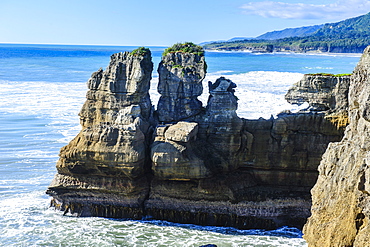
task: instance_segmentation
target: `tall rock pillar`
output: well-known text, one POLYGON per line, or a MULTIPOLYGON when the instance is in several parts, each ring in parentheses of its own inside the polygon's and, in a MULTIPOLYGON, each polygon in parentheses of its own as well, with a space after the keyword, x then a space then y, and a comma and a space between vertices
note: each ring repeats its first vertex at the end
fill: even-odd
POLYGON ((131 53, 127 52, 112 55, 110 63, 105 71, 101 69, 94 73, 88 82, 87 99, 80 112, 82 130, 69 144, 61 149, 57 166, 57 174, 46 192, 53 197, 52 205, 59 209, 75 214, 85 216, 93 216, 142 218, 142 202, 148 194, 149 186, 145 173, 150 169, 148 163, 148 150, 150 135, 150 119, 152 115, 152 108, 148 92, 153 68, 150 51, 144 48, 139 48, 131 53))
POLYGON ((157 109, 158 113, 159 121, 169 123, 187 119, 200 113, 203 104, 196 98, 201 95, 203 90, 202 81, 204 79, 206 72, 206 64, 203 53, 203 49, 191 43, 186 43, 184 44, 177 44, 166 50, 158 67, 159 78, 158 91, 161 95, 159 100, 157 109))

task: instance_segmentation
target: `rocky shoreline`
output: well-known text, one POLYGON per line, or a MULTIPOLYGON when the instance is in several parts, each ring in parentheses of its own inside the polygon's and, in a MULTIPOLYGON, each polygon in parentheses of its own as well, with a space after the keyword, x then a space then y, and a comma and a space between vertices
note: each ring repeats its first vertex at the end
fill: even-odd
POLYGON ((248 49, 229 49, 231 50, 223 49, 205 49, 206 52, 236 52, 257 53, 270 53, 275 54, 273 53, 280 54, 312 54, 316 55, 335 56, 350 56, 361 57, 363 53, 361 52, 354 53, 348 52, 328 52, 317 50, 305 51, 301 51, 281 50, 274 50, 270 52, 265 50, 257 49, 259 50, 254 50, 252 48, 248 49))
POLYGON ((94 72, 88 82, 87 99, 79 114, 81 120, 82 130, 69 144, 61 149, 55 177, 46 193, 53 197, 51 206, 75 216, 93 216, 140 219, 145 217, 182 223, 236 227, 242 229, 273 229, 286 225, 302 228, 310 214, 311 202, 310 190, 316 182, 318 165, 329 143, 341 141, 347 122, 349 76, 334 78, 330 76, 305 76, 286 96, 293 103, 300 104, 302 98, 310 104, 310 110, 297 113, 283 112, 275 119, 246 120, 236 115, 237 99, 234 94, 235 83, 223 77, 209 83, 209 100, 205 108, 197 98, 203 91, 202 81, 205 77, 207 66, 203 54, 183 51, 166 53, 163 57, 158 69, 159 77, 158 91, 161 95, 155 112, 150 100, 149 89, 153 65, 149 48, 135 51, 113 54, 107 69, 94 72))

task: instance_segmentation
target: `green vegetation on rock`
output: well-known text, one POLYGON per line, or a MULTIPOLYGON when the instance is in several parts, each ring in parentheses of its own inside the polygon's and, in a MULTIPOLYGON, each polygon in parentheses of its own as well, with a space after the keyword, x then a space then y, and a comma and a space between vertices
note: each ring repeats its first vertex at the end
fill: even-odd
POLYGON ((331 76, 338 77, 347 76, 351 76, 351 74, 338 74, 322 73, 312 73, 314 74, 309 74, 307 75, 316 76, 331 76))
POLYGON ((177 65, 173 65, 173 68, 183 68, 183 66, 176 64, 177 65))
POLYGON ((166 49, 165 50, 162 55, 164 56, 168 54, 169 53, 181 52, 184 53, 190 53, 195 54, 199 56, 204 56, 204 48, 191 42, 186 42, 184 43, 177 43, 170 47, 166 49))
POLYGON ((144 56, 148 53, 151 54, 150 49, 148 49, 150 48, 140 47, 136 49, 131 52, 130 54, 134 56, 144 56))

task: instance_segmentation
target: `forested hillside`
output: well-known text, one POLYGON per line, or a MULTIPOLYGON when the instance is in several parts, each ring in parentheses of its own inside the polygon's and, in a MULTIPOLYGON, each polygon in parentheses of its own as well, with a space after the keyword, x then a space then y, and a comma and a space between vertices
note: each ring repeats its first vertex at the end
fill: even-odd
POLYGON ((323 52, 354 53, 362 53, 365 48, 370 44, 370 13, 367 14, 335 23, 328 23, 310 35, 302 37, 291 37, 271 40, 263 39, 246 40, 231 42, 217 42, 205 45, 204 49, 229 50, 249 50, 259 52, 286 51, 301 52, 319 51, 323 52))
POLYGON ((268 32, 257 37, 255 38, 258 39, 264 39, 271 40, 284 38, 288 37, 292 37, 299 36, 299 37, 306 36, 310 35, 315 32, 322 27, 324 26, 322 25, 317 25, 313 26, 309 26, 296 28, 287 28, 283 30, 278 31, 274 31, 268 32))

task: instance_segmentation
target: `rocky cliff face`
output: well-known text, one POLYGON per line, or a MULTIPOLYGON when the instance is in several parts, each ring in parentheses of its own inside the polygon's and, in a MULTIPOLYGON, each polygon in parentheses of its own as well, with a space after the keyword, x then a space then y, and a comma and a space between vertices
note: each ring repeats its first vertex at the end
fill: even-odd
POLYGON ((341 112, 348 112, 348 92, 349 88, 350 76, 339 76, 315 74, 307 74, 288 91, 285 98, 289 103, 294 104, 301 104, 305 102, 309 103, 311 110, 318 111, 341 112))
MULTIPOLYGON (((215 174, 222 172, 234 171, 239 166, 239 162, 242 156, 243 128, 243 120, 237 116, 236 112, 237 108, 237 99, 234 95, 234 89, 237 85, 231 81, 222 77, 214 83, 209 82, 209 97, 205 113, 198 120, 200 125, 199 132, 199 136, 201 140, 206 140, 207 144, 205 145, 208 149, 203 152, 208 154, 208 156, 215 157, 213 154, 217 154, 218 158, 213 159, 211 162, 207 162, 208 166, 213 172, 215 174)), ((207 157, 202 158, 207 161, 207 157)))
POLYGON ((152 108, 148 92, 150 83, 153 66, 151 59, 150 50, 142 55, 133 55, 126 52, 112 55, 110 63, 105 71, 101 69, 94 73, 88 82, 87 99, 80 113, 82 129, 78 135, 66 146, 61 149, 57 166, 58 173, 48 189, 47 193, 53 196, 52 205, 61 210, 84 216, 128 217, 139 218, 143 215, 142 210, 142 204, 149 190, 149 182, 146 175, 150 169, 148 163, 150 124, 152 113, 152 108))
POLYGON ((158 91, 161 95, 158 104, 158 117, 160 122, 176 122, 199 114, 202 108, 202 103, 196 98, 202 94, 203 90, 202 82, 206 73, 206 64, 203 56, 191 53, 172 52, 165 55, 160 63, 158 68, 159 78, 158 91))
POLYGON ((236 113, 237 99, 234 94, 235 83, 222 77, 214 82, 209 82, 209 98, 206 108, 196 99, 202 91, 202 83, 206 68, 203 53, 181 52, 173 51, 164 56, 158 70, 160 79, 158 90, 162 95, 157 108, 157 112, 153 113, 148 92, 152 68, 149 51, 142 53, 124 53, 114 54, 107 69, 95 72, 88 82, 87 99, 80 113, 82 130, 66 147, 62 148, 57 166, 58 173, 47 191, 53 198, 52 205, 71 214, 138 219, 144 216, 183 223, 269 229, 285 225, 301 227, 310 213, 310 190, 317 178, 317 166, 329 142, 340 141, 344 129, 326 118, 326 113, 316 111, 294 114, 288 112, 280 114, 278 118, 251 120, 239 118, 236 113))
POLYGON ((343 128, 347 126, 349 122, 348 113, 349 105, 348 96, 350 81, 350 76, 348 75, 339 76, 316 74, 307 74, 289 90, 285 96, 285 98, 289 103, 300 105, 305 102, 309 103, 309 107, 306 111, 310 112, 325 113, 325 118, 334 124, 339 128, 343 128))
POLYGON ((370 144, 369 139, 370 127, 369 108, 370 86, 370 48, 368 47, 365 51, 351 78, 349 96, 349 124, 345 131, 345 135, 341 142, 331 143, 325 153, 319 167, 319 176, 317 182, 311 192, 313 203, 311 212, 312 214, 304 228, 304 237, 310 246, 370 246, 370 182, 370 162, 369 157, 370 144))

